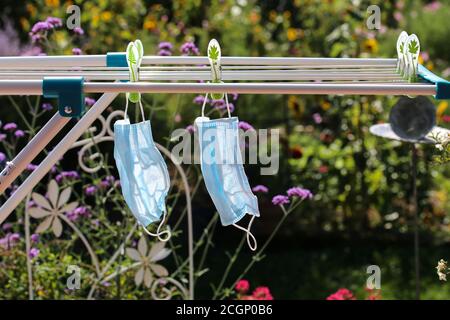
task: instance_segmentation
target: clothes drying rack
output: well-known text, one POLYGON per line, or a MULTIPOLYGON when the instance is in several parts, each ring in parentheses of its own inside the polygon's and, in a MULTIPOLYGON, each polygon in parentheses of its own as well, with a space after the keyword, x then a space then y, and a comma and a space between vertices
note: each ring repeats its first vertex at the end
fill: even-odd
MULTIPOLYGON (((297 58, 275 57, 221 57, 213 63, 208 49, 208 56, 169 56, 146 56, 140 55, 137 78, 137 82, 126 82, 136 78, 132 72, 136 71, 128 66, 127 53, 109 53, 105 55, 69 56, 0 57, 0 95, 40 95, 58 99, 58 111, 14 158, 8 162, 0 174, 0 195, 4 192, 67 123, 73 117, 81 117, 71 129, 47 155, 39 165, 0 207, 0 225, 51 169, 54 164, 62 157, 120 93, 203 93, 220 94, 225 93, 258 94, 387 95, 433 95, 437 99, 450 99, 450 82, 438 77, 422 66, 417 64, 417 52, 414 69, 418 76, 414 82, 406 81, 400 71, 408 63, 412 65, 414 60, 402 53, 399 44, 408 44, 408 39, 414 41, 417 36, 402 32, 397 43, 398 59, 368 58, 297 58), (84 112, 84 93, 103 93, 94 105, 84 112), (203 81, 213 80, 208 84, 203 81)), ((189 298, 194 299, 194 275, 192 217, 188 213, 189 293, 189 298)))
POLYGON ((277 57, 221 57, 222 79, 230 83, 201 83, 211 79, 208 56, 143 56, 139 74, 139 82, 123 82, 129 79, 129 72, 126 64, 125 53, 109 53, 105 55, 64 56, 0 57, 0 95, 45 95, 45 90, 50 90, 50 96, 59 98, 59 112, 52 117, 14 159, 9 162, 0 174, 0 195, 4 192, 26 167, 70 120, 72 116, 63 112, 62 100, 68 97, 79 101, 83 93, 104 93, 97 101, 77 122, 69 132, 46 157, 0 208, 0 225, 52 167, 111 103, 119 93, 128 92, 153 93, 218 93, 229 92, 245 94, 358 95, 433 95, 439 99, 449 99, 450 83, 436 76, 419 64, 420 81, 412 83, 404 80, 397 70, 398 59, 384 58, 311 58, 277 57), (64 87, 67 81, 72 81, 72 86, 64 87))

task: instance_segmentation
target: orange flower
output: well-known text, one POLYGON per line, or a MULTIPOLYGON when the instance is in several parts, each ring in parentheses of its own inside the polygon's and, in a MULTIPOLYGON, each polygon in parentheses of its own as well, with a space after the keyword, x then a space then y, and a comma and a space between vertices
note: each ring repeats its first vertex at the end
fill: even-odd
POLYGON ((292 28, 288 28, 287 32, 287 36, 288 40, 292 42, 298 39, 298 34, 297 29, 292 28))

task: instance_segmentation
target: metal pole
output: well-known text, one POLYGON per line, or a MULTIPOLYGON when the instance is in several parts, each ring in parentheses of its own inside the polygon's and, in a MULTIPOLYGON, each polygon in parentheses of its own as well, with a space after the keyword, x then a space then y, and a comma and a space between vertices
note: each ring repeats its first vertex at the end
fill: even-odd
POLYGON ((8 162, 6 166, 0 174, 0 194, 3 194, 4 192, 11 184, 23 171, 26 167, 45 147, 55 136, 71 119, 67 117, 62 117, 57 112, 20 152, 12 161, 8 162))
POLYGON ((118 93, 105 93, 101 97, 77 123, 65 136, 51 152, 47 156, 22 184, 7 200, 0 209, 0 225, 9 216, 21 201, 25 198, 27 194, 31 192, 33 188, 47 173, 51 168, 90 126, 97 118, 110 104, 114 100, 118 93))
POLYGON ((417 187, 417 165, 418 161, 417 148, 413 142, 411 145, 411 160, 412 182, 412 186, 411 207, 414 218, 414 253, 415 275, 415 296, 416 300, 420 300, 420 293, 421 289, 420 280, 420 271, 419 232, 419 221, 418 210, 417 187))

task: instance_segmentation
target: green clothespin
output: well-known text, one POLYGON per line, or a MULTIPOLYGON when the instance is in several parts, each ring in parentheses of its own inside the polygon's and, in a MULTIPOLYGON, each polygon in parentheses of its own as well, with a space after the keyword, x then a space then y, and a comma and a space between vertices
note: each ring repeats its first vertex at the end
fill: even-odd
POLYGON ((418 37, 414 34, 413 34, 409 36, 407 42, 406 40, 405 48, 407 52, 408 61, 407 78, 409 82, 415 82, 417 77, 418 69, 418 60, 420 52, 420 43, 418 37))
MULTIPOLYGON (((130 82, 139 82, 139 70, 142 60, 144 54, 142 42, 139 40, 129 43, 127 47, 126 54, 126 58, 130 74, 130 82)), ((141 97, 140 93, 130 93, 126 95, 130 102, 137 103, 140 101, 141 97)))
POLYGON ((398 57, 397 66, 397 72, 398 72, 403 76, 404 76, 406 61, 406 52, 405 47, 408 36, 407 32, 403 31, 402 31, 399 36, 397 42, 397 53, 398 57))
MULTIPOLYGON (((222 75, 221 62, 220 64, 221 55, 221 51, 220 46, 217 40, 213 39, 209 42, 207 51, 208 55, 208 59, 210 63, 211 69, 211 75, 212 83, 223 83, 222 78, 221 80, 222 75)), ((216 100, 224 98, 224 93, 211 93, 211 98, 216 100)))

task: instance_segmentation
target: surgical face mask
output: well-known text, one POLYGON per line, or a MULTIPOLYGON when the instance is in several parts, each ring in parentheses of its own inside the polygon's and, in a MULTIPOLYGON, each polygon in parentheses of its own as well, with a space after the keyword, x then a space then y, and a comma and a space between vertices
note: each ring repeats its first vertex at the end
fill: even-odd
POLYGON ((254 218, 260 216, 257 198, 252 192, 242 164, 242 157, 240 152, 239 139, 238 118, 230 115, 227 96, 225 95, 226 103, 228 110, 228 118, 211 120, 204 116, 204 111, 205 103, 203 104, 202 115, 194 121, 198 131, 200 154, 201 170, 207 189, 220 216, 221 222, 223 226, 233 225, 247 233, 247 242, 251 250, 256 250, 257 246, 256 240, 250 231, 254 218), (247 229, 236 224, 247 214, 252 216, 248 225, 247 229))
POLYGON ((125 201, 132 213, 147 233, 153 236, 157 236, 160 241, 167 241, 170 237, 170 230, 160 231, 166 216, 166 212, 165 199, 170 186, 170 180, 167 168, 162 156, 155 144, 153 140, 150 121, 145 121, 142 105, 139 101, 142 115, 144 121, 139 123, 131 124, 127 116, 128 100, 127 98, 127 106, 125 110, 125 119, 116 121, 114 125, 114 156, 119 174, 122 191, 125 201), (155 234, 146 229, 149 225, 161 219, 155 234), (162 238, 163 233, 167 236, 162 238))

